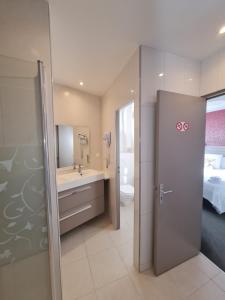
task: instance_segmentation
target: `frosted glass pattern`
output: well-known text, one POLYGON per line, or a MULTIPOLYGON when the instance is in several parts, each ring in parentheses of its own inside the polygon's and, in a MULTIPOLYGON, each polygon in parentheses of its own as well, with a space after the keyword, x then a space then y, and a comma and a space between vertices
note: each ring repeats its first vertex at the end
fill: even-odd
POLYGON ((40 86, 38 76, 38 68, 36 63, 30 63, 6 57, 0 55, 0 298, 4 300, 19 299, 23 300, 32 299, 50 299, 50 290, 48 248, 47 203, 45 189, 45 181, 42 127, 42 104, 40 94, 40 86))
POLYGON ((1 181, 0 186, 0 217, 1 221, 0 238, 0 265, 8 263, 12 263, 17 260, 34 254, 42 250, 46 250, 48 245, 46 219, 46 215, 43 166, 42 148, 39 146, 33 146, 4 147, 0 147, 0 177, 1 181))

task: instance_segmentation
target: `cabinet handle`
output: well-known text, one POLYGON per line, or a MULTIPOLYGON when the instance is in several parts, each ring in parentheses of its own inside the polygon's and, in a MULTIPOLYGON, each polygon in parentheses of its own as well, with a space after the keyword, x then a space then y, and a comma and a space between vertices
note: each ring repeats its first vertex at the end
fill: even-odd
POLYGON ((69 218, 78 214, 91 208, 92 206, 93 205, 88 205, 84 207, 79 209, 80 210, 77 210, 69 215, 68 215, 64 217, 60 218, 60 221, 63 221, 69 218))
POLYGON ((83 192, 87 190, 91 189, 91 186, 88 186, 84 188, 77 189, 72 192, 59 196, 58 199, 62 199, 77 193, 83 192))
POLYGON ((58 199, 62 199, 67 197, 73 195, 73 193, 69 193, 67 194, 63 194, 65 195, 58 196, 58 199))
POLYGON ((84 188, 77 189, 73 192, 74 193, 72 194, 81 192, 91 189, 91 186, 88 186, 84 188))

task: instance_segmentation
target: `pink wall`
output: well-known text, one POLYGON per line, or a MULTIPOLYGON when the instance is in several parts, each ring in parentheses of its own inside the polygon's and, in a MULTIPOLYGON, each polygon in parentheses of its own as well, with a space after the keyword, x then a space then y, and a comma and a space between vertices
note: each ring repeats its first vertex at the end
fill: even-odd
POLYGON ((210 112, 206 114, 206 145, 213 146, 225 146, 225 110, 219 110, 221 111, 210 112))

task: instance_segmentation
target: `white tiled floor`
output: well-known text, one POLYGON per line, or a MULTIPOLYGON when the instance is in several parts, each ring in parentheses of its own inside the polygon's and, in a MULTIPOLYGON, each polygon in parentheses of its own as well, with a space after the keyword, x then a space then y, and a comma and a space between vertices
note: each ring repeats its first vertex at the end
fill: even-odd
POLYGON ((225 300, 225 274, 204 256, 201 254, 166 273, 156 278, 151 271, 140 273, 136 272, 132 266, 133 240, 133 219, 131 207, 121 207, 121 230, 117 231, 113 230, 111 225, 106 217, 100 217, 76 229, 62 238, 62 258, 63 300, 179 300, 225 300))

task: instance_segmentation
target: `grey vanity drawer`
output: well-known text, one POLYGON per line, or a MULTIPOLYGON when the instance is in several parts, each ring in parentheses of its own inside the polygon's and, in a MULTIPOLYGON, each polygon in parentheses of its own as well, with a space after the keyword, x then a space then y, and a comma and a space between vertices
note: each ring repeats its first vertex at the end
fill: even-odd
POLYGON ((63 234, 72 229, 95 217, 100 214, 104 212, 104 196, 102 196, 92 201, 87 202, 75 209, 70 211, 68 214, 63 215, 60 219, 60 234, 63 234))
POLYGON ((74 209, 78 208, 84 204, 94 200, 95 199, 104 196, 104 180, 101 180, 85 185, 72 189, 64 191, 59 193, 58 197, 59 207, 59 213, 60 217, 68 212, 69 212, 74 209))

